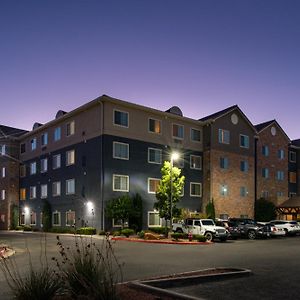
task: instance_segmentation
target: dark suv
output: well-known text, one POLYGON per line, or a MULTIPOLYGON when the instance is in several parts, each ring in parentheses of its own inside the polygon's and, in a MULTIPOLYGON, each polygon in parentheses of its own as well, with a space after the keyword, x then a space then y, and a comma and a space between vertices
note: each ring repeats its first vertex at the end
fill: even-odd
POLYGON ((255 220, 251 219, 237 218, 230 218, 231 227, 236 228, 238 229, 242 236, 249 238, 247 239, 252 239, 252 240, 258 237, 269 237, 270 235, 270 229, 262 224, 258 224, 255 220))

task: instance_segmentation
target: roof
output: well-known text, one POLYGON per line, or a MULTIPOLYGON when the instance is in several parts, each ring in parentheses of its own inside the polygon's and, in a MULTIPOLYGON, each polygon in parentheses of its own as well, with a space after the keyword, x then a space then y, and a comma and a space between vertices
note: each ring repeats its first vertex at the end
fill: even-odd
POLYGON ((291 208, 300 207, 300 197, 298 196, 294 196, 290 198, 281 204, 277 206, 279 207, 277 208, 291 208))
POLYGON ((254 126, 256 129, 258 133, 259 133, 267 128, 273 124, 277 125, 277 126, 281 131, 288 141, 289 142, 290 142, 290 138, 288 136, 279 124, 274 118, 273 120, 272 120, 258 124, 254 126))
POLYGON ((3 125, 0 125, 0 139, 3 138, 16 138, 26 133, 27 133, 27 131, 22 129, 15 128, 3 125))
POLYGON ((297 140, 292 140, 291 143, 293 146, 300 147, 300 139, 295 139, 297 140))

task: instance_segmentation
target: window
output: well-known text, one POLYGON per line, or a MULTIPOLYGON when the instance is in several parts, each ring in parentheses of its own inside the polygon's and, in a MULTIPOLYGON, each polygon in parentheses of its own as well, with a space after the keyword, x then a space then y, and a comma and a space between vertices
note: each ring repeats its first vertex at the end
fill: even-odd
POLYGON ((264 145, 263 147, 262 145, 262 155, 265 156, 269 156, 269 150, 268 146, 264 145))
POLYGON ((262 168, 262 177, 265 178, 269 178, 269 169, 267 168, 262 168))
POLYGON ((66 193, 67 195, 71 194, 75 194, 75 179, 68 179, 70 180, 66 180, 66 193))
POLYGON ((248 172, 249 168, 249 166, 248 161, 241 161, 240 164, 240 170, 243 172, 248 172))
POLYGON ((284 180, 284 172, 282 171, 277 171, 276 174, 276 179, 282 181, 284 180))
POLYGON ((162 219, 159 217, 159 213, 155 211, 149 211, 148 214, 148 227, 158 227, 162 226, 162 219))
POLYGON ((20 191, 20 200, 26 200, 26 188, 21 188, 20 191))
POLYGON ((172 129, 172 135, 174 138, 183 139, 184 137, 184 127, 183 125, 173 124, 172 129))
POLYGON ((148 148, 148 162, 150 163, 161 164, 162 158, 162 150, 160 149, 152 148, 148 148))
POLYGON ((32 151, 36 149, 37 147, 37 140, 38 139, 35 138, 31 139, 31 149, 32 151))
POLYGON ((247 188, 243 186, 241 187, 240 188, 240 196, 242 197, 246 197, 248 194, 247 188))
POLYGON ((20 216, 20 225, 25 225, 25 214, 23 211, 20 216))
POLYGON ((75 164, 75 150, 69 150, 71 151, 67 151, 66 154, 66 166, 72 165, 75 164))
POLYGON ((279 159, 284 159, 284 150, 283 149, 279 149, 277 154, 279 159))
POLYGON ((75 134, 75 121, 72 121, 66 124, 66 136, 70 136, 75 134))
POLYGON ((61 155, 59 154, 55 155, 53 157, 53 163, 52 161, 53 165, 53 169, 57 169, 61 167, 61 155))
POLYGON ((129 158, 129 144, 117 142, 113 142, 113 158, 128 160, 129 158))
POLYGON ((289 198, 295 197, 297 194, 298 193, 290 192, 289 194, 289 198))
POLYGON ((267 199, 268 199, 269 196, 269 192, 267 191, 262 191, 261 196, 262 198, 267 199))
POLYGON ((52 187, 52 194, 55 198, 55 196, 60 196, 61 192, 61 182, 59 181, 55 182, 53 182, 52 187))
POLYGON ((41 168, 40 172, 43 173, 47 172, 48 168, 48 159, 46 158, 42 159, 41 160, 41 168))
POLYGON ((220 185, 220 195, 223 196, 227 196, 228 194, 228 186, 224 184, 225 185, 220 185))
POLYGON ((6 177, 6 167, 2 167, 1 170, 1 177, 4 178, 6 177))
POLYGON ((155 194, 157 190, 160 183, 160 179, 156 178, 148 178, 148 193, 150 193, 155 194))
POLYGON ((30 199, 35 199, 36 197, 36 186, 30 186, 30 199))
POLYGON ((20 177, 25 177, 26 175, 26 165, 20 165, 20 177))
POLYGON ((25 143, 21 143, 20 146, 20 153, 22 154, 26 152, 26 144, 25 143))
POLYGON ((30 225, 36 225, 36 213, 35 212, 31 212, 30 215, 30 225))
POLYGON ((41 146, 46 146, 48 143, 48 133, 45 133, 41 135, 41 146))
POLYGON ((32 175, 36 174, 36 170, 37 172, 36 167, 36 162, 32 162, 31 164, 30 162, 30 175, 32 175))
POLYGON ((55 226, 60 226, 61 224, 61 216, 60 212, 56 211, 52 213, 52 219, 53 221, 52 225, 55 226))
POLYGON ((40 212, 40 226, 43 227, 43 212, 40 212))
POLYGON ((55 142, 60 140, 61 138, 61 127, 57 127, 56 129, 55 127, 54 134, 54 140, 55 142))
POLYGON ((128 127, 129 125, 129 116, 127 112, 120 111, 116 110, 114 110, 114 125, 116 125, 124 127, 128 127))
POLYGON ((220 157, 220 168, 223 169, 228 169, 229 163, 229 161, 227 157, 220 157))
POLYGON ((285 194, 281 191, 278 191, 277 193, 277 197, 283 197, 284 195, 285 194))
POLYGON ((161 122, 160 120, 152 119, 150 117, 149 122, 149 132, 160 134, 161 134, 161 122))
POLYGON ((196 169, 201 170, 202 168, 202 158, 201 156, 191 155, 190 158, 190 168, 192 169, 196 169))
POLYGON ((297 183, 297 173, 295 172, 289 172, 289 182, 292 183, 297 183))
POLYGON ((245 135, 242 135, 241 133, 240 138, 240 147, 245 148, 249 148, 249 136, 245 135))
POLYGON ((74 226, 75 224, 75 211, 70 211, 72 210, 66 212, 66 226, 74 226))
POLYGON ((1 190, 1 200, 5 200, 6 198, 6 190, 2 189, 4 190, 1 190))
POLYGON ((201 140, 201 131, 196 129, 191 128, 191 132, 190 130, 191 136, 191 140, 196 142, 200 142, 201 140))
POLYGON ((0 154, 4 156, 5 154, 6 156, 7 152, 6 145, 1 145, 0 149, 1 151, 1 153, 0 154))
POLYGON ((289 154, 289 158, 290 162, 291 162, 295 163, 296 161, 296 152, 292 151, 290 151, 289 154))
POLYGON ((48 185, 46 184, 42 184, 41 187, 41 198, 47 198, 48 194, 48 185))
POLYGON ((220 129, 219 130, 219 143, 228 144, 230 143, 230 132, 228 130, 220 129))
POLYGON ((129 176, 125 175, 115 175, 114 173, 113 178, 113 191, 118 191, 129 192, 129 176))
POLYGON ((5 216, 6 218, 5 214, 1 214, 0 218, 0 222, 3 223, 5 223, 5 216))
POLYGON ((202 192, 202 188, 201 183, 199 183, 191 182, 190 185, 190 196, 193 197, 201 197, 202 192))
POLYGON ((127 219, 124 220, 124 224, 122 224, 122 220, 120 219, 113 219, 112 226, 113 227, 129 227, 129 220, 127 219))

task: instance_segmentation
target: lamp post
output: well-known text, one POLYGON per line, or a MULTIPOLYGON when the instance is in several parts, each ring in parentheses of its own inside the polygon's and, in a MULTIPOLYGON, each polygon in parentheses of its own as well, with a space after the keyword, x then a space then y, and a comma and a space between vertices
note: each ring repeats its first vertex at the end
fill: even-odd
POLYGON ((173 152, 171 155, 171 159, 170 164, 171 164, 170 169, 170 185, 171 183, 170 192, 170 229, 172 233, 172 211, 173 191, 173 169, 174 159, 175 161, 179 158, 179 154, 177 152, 173 152))

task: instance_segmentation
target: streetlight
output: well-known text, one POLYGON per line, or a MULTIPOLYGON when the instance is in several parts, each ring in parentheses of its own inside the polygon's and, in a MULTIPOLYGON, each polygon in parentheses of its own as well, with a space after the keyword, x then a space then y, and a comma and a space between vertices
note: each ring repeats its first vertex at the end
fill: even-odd
POLYGON ((173 173, 173 165, 174 161, 178 160, 179 156, 180 155, 176 152, 174 152, 171 154, 171 158, 170 175, 170 181, 171 185, 170 192, 170 228, 172 233, 172 201, 173 185, 173 177, 172 179, 173 173))

